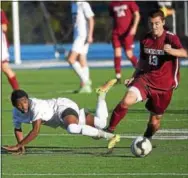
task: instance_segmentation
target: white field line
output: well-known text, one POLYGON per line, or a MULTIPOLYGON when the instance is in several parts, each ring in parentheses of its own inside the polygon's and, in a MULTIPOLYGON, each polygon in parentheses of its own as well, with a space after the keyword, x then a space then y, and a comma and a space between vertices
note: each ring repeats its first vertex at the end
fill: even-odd
MULTIPOLYGON (((151 139, 156 140, 188 140, 188 136, 155 136, 151 139)), ((133 139, 137 137, 138 135, 137 136, 129 135, 121 135, 121 138, 128 138, 133 139)))
POLYGON ((170 172, 172 173, 76 173, 78 174, 74 173, 2 173, 2 175, 7 176, 165 176, 163 177, 168 176, 188 176, 188 173, 176 173, 170 172))
POLYGON ((178 134, 184 133, 182 134, 188 134, 188 129, 162 129, 157 132, 158 133, 167 133, 171 134, 169 133, 175 134, 179 133, 178 134))
MULTIPOLYGON (((155 133, 157 134, 152 138, 155 140, 188 140, 188 130, 186 129, 167 129, 165 130, 161 130, 157 132, 159 133, 155 133), (177 135, 178 134, 184 134, 182 135, 177 135), (168 135, 164 135, 165 134, 170 134, 168 135), (161 135, 162 133, 163 135, 161 135), (176 135, 174 135, 175 133, 176 135), (185 134, 187 135, 184 135, 185 134)), ((78 137, 83 135, 75 135, 64 133, 60 134, 40 134, 40 136, 49 137, 78 137)), ((136 138, 139 134, 135 133, 125 134, 121 133, 121 138, 130 138, 132 139, 136 138)), ((12 137, 15 135, 13 134, 4 134, 0 136, 4 137, 12 137)))

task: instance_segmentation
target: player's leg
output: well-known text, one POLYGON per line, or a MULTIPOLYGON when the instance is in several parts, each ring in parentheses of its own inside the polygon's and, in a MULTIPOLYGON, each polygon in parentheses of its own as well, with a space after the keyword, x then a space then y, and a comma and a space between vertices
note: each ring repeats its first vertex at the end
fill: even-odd
POLYGON ((159 130, 160 126, 160 120, 161 122, 162 115, 157 115, 153 113, 150 113, 150 116, 149 121, 147 125, 147 128, 144 134, 144 137, 148 137, 146 138, 151 139, 154 134, 159 130))
POLYGON ((133 67, 136 67, 137 65, 138 60, 136 56, 135 56, 133 52, 134 43, 133 39, 135 38, 132 36, 128 35, 124 40, 124 46, 123 44, 125 52, 127 57, 130 61, 132 63, 133 67))
POLYGON ((81 87, 79 91, 77 92, 82 93, 91 93, 92 91, 91 85, 92 83, 90 79, 89 71, 89 67, 87 61, 87 56, 89 45, 90 44, 85 44, 81 53, 80 54, 78 59, 79 59, 80 64, 82 68, 83 74, 85 76, 86 80, 85 82, 81 81, 81 87))
POLYGON ((97 129, 98 128, 102 129, 106 127, 108 115, 108 112, 106 100, 105 100, 107 92, 112 88, 117 81, 117 79, 114 79, 110 80, 98 88, 97 87, 96 92, 98 95, 98 99, 96 109, 94 120, 94 125, 97 129))
POLYGON ((2 70, 6 76, 13 90, 19 89, 19 86, 15 72, 11 69, 8 62, 3 61, 1 64, 2 66, 1 65, 2 70))
MULTIPOLYGON (((68 133, 73 134, 80 134, 86 136, 92 137, 105 138, 108 140, 109 140, 114 137, 114 134, 108 133, 89 125, 85 124, 86 125, 81 125, 79 124, 79 120, 78 116, 75 115, 73 111, 70 115, 66 115, 63 119, 64 125, 68 133)), ((94 118, 91 114, 90 116, 90 120, 94 120, 94 118)))
POLYGON ((88 81, 90 81, 91 84, 90 75, 89 68, 87 60, 87 56, 89 47, 89 45, 90 44, 86 43, 83 48, 83 50, 81 54, 79 55, 79 59, 81 67, 83 68, 83 72, 86 77, 88 81))
POLYGON ((133 83, 132 86, 129 87, 128 90, 121 101, 120 102, 115 108, 113 111, 108 128, 106 129, 110 132, 113 132, 120 121, 124 118, 128 111, 128 108, 134 104, 141 101, 145 100, 147 96, 147 90, 146 90, 142 81, 137 81, 133 83))
POLYGON ((117 83, 121 83, 121 67, 122 53, 121 44, 119 38, 120 37, 116 34, 112 34, 112 42, 114 50, 114 64, 115 74, 118 81, 117 82, 117 83))
POLYGON ((84 44, 84 39, 81 37, 77 37, 74 41, 71 52, 70 53, 68 57, 68 61, 70 65, 71 65, 73 69, 79 77, 82 82, 85 83, 87 82, 87 78, 85 76, 83 72, 83 70, 80 64, 77 60, 80 53, 81 53, 81 49, 84 44))
POLYGON ((129 107, 137 102, 137 97, 136 93, 132 91, 128 91, 120 102, 115 108, 113 111, 110 121, 109 125, 107 129, 110 132, 114 132, 114 131, 116 127, 119 123, 125 116, 127 114, 128 110, 129 107))
POLYGON ((170 103, 173 91, 159 91, 154 89, 150 89, 150 94, 151 94, 146 104, 146 108, 151 112, 150 117, 146 130, 144 134, 144 136, 148 138, 152 138, 152 137, 160 127, 160 121, 162 117, 162 116, 170 103))
POLYGON ((8 62, 9 60, 9 54, 7 44, 6 38, 5 34, 1 32, 1 37, 0 35, 1 43, 1 68, 5 75, 6 75, 8 80, 10 84, 14 90, 17 89, 19 89, 19 87, 17 79, 15 74, 11 68, 10 67, 8 62))

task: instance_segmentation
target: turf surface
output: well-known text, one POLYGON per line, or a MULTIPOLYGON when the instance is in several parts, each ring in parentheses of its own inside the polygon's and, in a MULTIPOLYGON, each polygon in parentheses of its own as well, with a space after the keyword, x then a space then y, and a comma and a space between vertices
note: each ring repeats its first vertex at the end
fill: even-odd
MULTIPOLYGON (((28 145, 26 154, 21 156, 9 154, 3 151, 1 152, 2 164, 2 177, 19 177, 23 178, 38 177, 63 177, 67 178, 74 177, 79 178, 83 177, 98 178, 127 177, 134 178, 143 177, 147 178, 158 177, 163 177, 168 178, 175 177, 188 177, 188 106, 187 108, 188 100, 187 90, 188 88, 188 68, 181 68, 181 82, 179 88, 174 94, 173 99, 164 116, 161 127, 163 131, 157 135, 163 140, 154 139, 153 142, 157 147, 153 149, 151 154, 145 158, 135 158, 130 151, 130 145, 133 138, 125 138, 129 136, 142 135, 146 127, 148 114, 144 107, 144 103, 140 103, 132 107, 124 120, 118 126, 116 132, 125 136, 117 146, 112 154, 107 154, 107 140, 96 140, 82 136, 74 136, 67 134, 65 130, 59 129, 54 129, 43 126, 39 136, 32 142, 28 145)), ((20 70, 16 71, 21 87, 29 93, 31 97, 47 99, 58 97, 67 97, 74 100, 82 107, 88 108, 91 112, 95 112, 96 98, 96 94, 73 94, 72 92, 79 87, 79 81, 72 70, 68 69, 64 69, 54 70, 51 69, 47 70, 20 70)), ((6 78, 2 76, 2 132, 2 145, 11 145, 16 143, 13 134, 13 129, 11 113, 11 104, 9 100, 11 89, 6 78)), ((114 78, 114 73, 113 69, 91 69, 91 76, 93 84, 93 89, 99 86, 109 79, 114 78)), ((123 85, 117 85, 107 94, 107 102, 110 116, 113 109, 123 96, 126 89, 123 85)), ((123 68, 124 75, 123 78, 131 77, 132 68, 123 68)), ((31 125, 23 125, 23 130, 25 134, 31 129, 31 125)))

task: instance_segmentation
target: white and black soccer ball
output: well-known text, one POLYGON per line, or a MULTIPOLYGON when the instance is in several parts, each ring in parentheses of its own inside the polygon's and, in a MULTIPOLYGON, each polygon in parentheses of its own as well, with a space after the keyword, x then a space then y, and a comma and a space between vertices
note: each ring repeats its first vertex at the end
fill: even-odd
POLYGON ((152 150, 152 145, 149 139, 146 139, 148 138, 141 136, 137 136, 139 137, 136 137, 133 141, 131 145, 131 151, 133 154, 134 155, 137 157, 144 157, 148 155, 152 150))

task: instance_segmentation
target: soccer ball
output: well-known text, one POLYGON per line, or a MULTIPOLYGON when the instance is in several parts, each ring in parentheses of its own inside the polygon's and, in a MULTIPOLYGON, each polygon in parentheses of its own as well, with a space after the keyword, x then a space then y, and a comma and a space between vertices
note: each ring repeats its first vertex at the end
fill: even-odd
POLYGON ((150 141, 150 140, 145 137, 141 136, 139 136, 135 139, 134 139, 131 145, 131 151, 133 154, 134 155, 137 157, 144 157, 148 155, 152 150, 152 145, 150 141))

